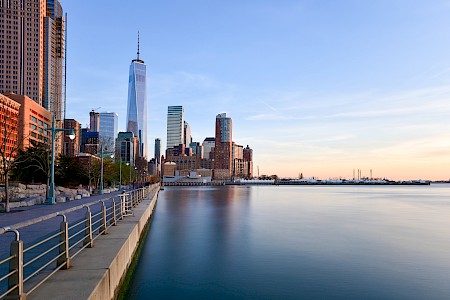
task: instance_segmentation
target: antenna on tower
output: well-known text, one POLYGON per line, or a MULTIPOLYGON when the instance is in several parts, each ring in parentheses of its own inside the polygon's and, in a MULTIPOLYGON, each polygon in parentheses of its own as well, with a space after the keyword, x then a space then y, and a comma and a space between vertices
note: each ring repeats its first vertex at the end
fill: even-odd
POLYGON ((140 54, 140 34, 138 30, 138 37, 137 52, 137 60, 140 60, 139 56, 140 54))
POLYGON ((132 62, 144 63, 145 62, 140 59, 140 33, 138 30, 138 36, 137 51, 137 58, 132 60, 132 62))

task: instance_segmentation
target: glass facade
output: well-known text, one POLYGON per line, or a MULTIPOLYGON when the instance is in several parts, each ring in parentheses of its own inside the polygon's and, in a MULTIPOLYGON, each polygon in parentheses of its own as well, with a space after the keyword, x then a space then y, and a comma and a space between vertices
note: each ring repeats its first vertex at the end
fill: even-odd
POLYGON ((183 106, 168 106, 167 125, 167 148, 176 147, 180 145, 180 144, 184 144, 184 110, 183 106))
POLYGON ((104 144, 106 150, 111 150, 115 149, 115 140, 118 134, 118 115, 113 112, 111 113, 103 112, 99 114, 100 116, 100 124, 99 128, 100 138, 104 144))
POLYGON ((139 138, 140 147, 139 152, 142 157, 147 157, 147 112, 146 89, 146 66, 142 60, 137 59, 132 61, 130 68, 128 94, 127 117, 126 123, 128 132, 133 132, 133 134, 139 138))

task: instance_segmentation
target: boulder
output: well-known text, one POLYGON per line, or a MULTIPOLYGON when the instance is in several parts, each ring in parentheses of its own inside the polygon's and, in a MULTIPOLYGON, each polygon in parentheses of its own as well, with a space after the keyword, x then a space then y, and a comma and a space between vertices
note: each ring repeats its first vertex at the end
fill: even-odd
POLYGON ((62 196, 57 196, 56 198, 56 202, 58 203, 62 203, 66 202, 66 197, 62 196))

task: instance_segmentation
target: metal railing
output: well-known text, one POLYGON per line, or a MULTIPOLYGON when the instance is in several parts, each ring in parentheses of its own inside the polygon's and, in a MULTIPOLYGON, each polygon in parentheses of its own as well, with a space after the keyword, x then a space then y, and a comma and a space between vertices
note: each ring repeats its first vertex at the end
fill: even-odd
MULTIPOLYGON (((60 269, 67 269, 71 267, 71 260, 86 248, 92 248, 96 239, 100 236, 108 234, 108 228, 118 225, 120 220, 133 214, 133 210, 140 202, 148 197, 153 190, 157 189, 157 184, 152 186, 136 189, 105 200, 95 201, 76 209, 70 209, 56 214, 51 217, 62 217, 59 228, 41 240, 25 247, 18 230, 8 227, 0 228, 0 234, 15 233, 15 238, 10 245, 10 255, 0 261, 0 299, 6 298, 11 299, 24 299, 44 282, 60 269), (77 220, 70 225, 65 214, 86 208, 85 217, 77 220), (100 204, 99 208, 94 213, 93 207, 100 204)), ((41 218, 45 220, 50 218, 41 218)))

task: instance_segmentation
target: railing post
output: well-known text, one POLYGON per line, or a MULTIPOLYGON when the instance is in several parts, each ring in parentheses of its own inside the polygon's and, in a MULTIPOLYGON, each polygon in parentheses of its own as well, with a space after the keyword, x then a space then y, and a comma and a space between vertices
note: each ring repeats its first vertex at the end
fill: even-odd
POLYGON ((125 196, 126 198, 125 194, 121 194, 123 195, 120 195, 120 219, 122 220, 124 218, 125 210, 125 196))
POLYGON ((112 199, 112 208, 113 214, 112 221, 112 225, 115 226, 117 225, 116 214, 116 205, 114 199, 112 199))
POLYGON ((133 203, 133 197, 134 191, 131 191, 128 199, 127 210, 127 214, 132 211, 133 203))
POLYGON ((86 219, 85 228, 86 228, 85 232, 85 236, 86 236, 84 240, 83 245, 89 245, 86 247, 91 248, 93 247, 93 242, 92 223, 92 217, 91 212, 89 206, 87 206, 86 219))
POLYGON ((60 242, 63 242, 62 243, 59 247, 59 251, 60 255, 57 260, 57 266, 59 266, 63 264, 65 264, 66 265, 62 268, 64 269, 68 269, 72 266, 70 266, 69 245, 69 238, 68 223, 65 215, 59 215, 63 217, 63 221, 60 224, 60 242))
POLYGON ((23 288, 23 263, 24 265, 23 258, 23 242, 19 238, 19 231, 11 229, 7 229, 7 231, 14 232, 16 235, 16 240, 11 242, 10 249, 10 255, 14 257, 9 264, 9 272, 16 271, 15 273, 11 275, 8 279, 8 288, 17 287, 11 291, 5 299, 15 299, 24 300, 26 299, 26 295, 23 288))
POLYGON ((107 218, 105 202, 103 200, 102 202, 102 226, 101 231, 103 235, 104 235, 108 234, 107 229, 107 218))

